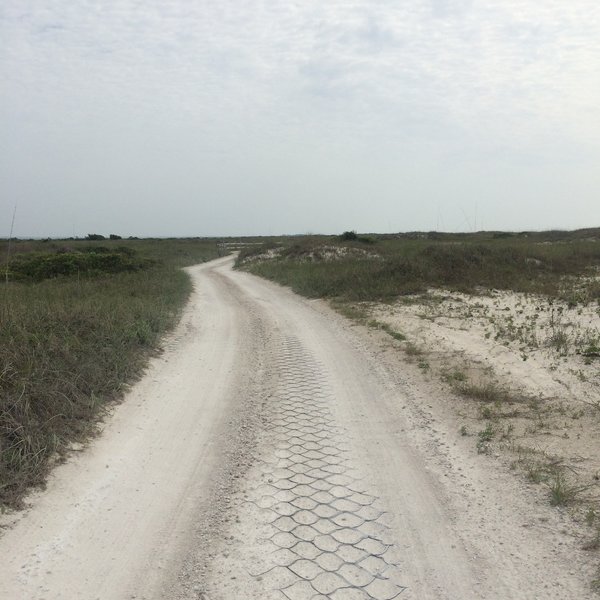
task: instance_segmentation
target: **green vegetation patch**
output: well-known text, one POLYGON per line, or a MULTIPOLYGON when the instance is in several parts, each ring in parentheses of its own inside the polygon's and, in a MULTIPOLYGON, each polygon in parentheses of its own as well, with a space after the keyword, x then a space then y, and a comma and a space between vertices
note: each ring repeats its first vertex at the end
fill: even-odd
POLYGON ((18 507, 30 486, 43 484, 50 465, 61 458, 74 442, 83 442, 95 429, 95 425, 107 405, 116 399, 140 376, 150 355, 157 350, 162 335, 176 324, 181 309, 191 290, 190 278, 176 266, 200 262, 217 256, 218 250, 214 242, 199 240, 130 241, 125 248, 89 246, 89 242, 69 242, 69 252, 61 251, 61 243, 19 242, 14 245, 16 256, 11 257, 10 273, 20 272, 22 277, 0 285, 0 506, 18 507))
POLYGON ((585 303, 600 299, 600 242, 595 238, 582 238, 574 234, 567 240, 547 241, 539 234, 530 238, 516 235, 501 236, 497 233, 464 235, 438 234, 408 235, 396 238, 371 236, 375 243, 367 246, 359 241, 360 236, 348 236, 346 231, 341 237, 291 239, 267 260, 251 260, 251 256, 266 252, 259 247, 239 254, 238 265, 262 276, 292 287, 296 292, 311 297, 324 297, 350 301, 391 301, 401 296, 425 292, 430 288, 446 289, 471 293, 491 289, 537 293, 577 303, 585 303))
POLYGON ((10 263, 8 270, 8 279, 39 281, 59 277, 77 276, 96 277, 101 275, 135 271, 149 267, 153 261, 136 257, 136 252, 130 248, 120 247, 115 250, 100 246, 84 248, 80 251, 67 251, 51 253, 39 253, 19 256, 10 263))

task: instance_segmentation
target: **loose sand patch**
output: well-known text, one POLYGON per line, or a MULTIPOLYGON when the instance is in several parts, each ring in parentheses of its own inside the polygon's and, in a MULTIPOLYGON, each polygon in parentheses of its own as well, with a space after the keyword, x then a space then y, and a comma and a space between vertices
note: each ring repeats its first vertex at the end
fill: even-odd
POLYGON ((565 503, 576 519, 597 528, 600 511, 597 486, 600 470, 600 310, 599 305, 574 306, 539 296, 500 292, 473 296, 457 293, 431 291, 424 295, 405 298, 392 305, 375 304, 364 307, 373 326, 379 326, 406 336, 406 342, 396 342, 425 373, 442 379, 447 390, 447 401, 463 422, 461 430, 465 436, 472 436, 480 452, 502 456, 516 470, 542 486, 552 502, 562 504, 562 497, 553 497, 551 493, 566 494, 565 503))

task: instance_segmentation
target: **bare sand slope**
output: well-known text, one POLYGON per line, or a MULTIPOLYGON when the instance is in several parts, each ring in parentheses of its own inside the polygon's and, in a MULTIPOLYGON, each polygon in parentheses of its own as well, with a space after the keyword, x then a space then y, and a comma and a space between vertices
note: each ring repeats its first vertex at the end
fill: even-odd
POLYGON ((0 540, 0 599, 92 599, 167 598, 241 600, 329 598, 339 600, 410 598, 415 599, 485 599, 592 598, 586 583, 590 570, 573 540, 559 536, 560 518, 549 508, 532 506, 527 494, 513 485, 511 476, 490 472, 489 463, 452 438, 458 434, 424 406, 432 403, 402 374, 402 364, 383 358, 376 344, 321 303, 304 300, 273 284, 231 270, 232 259, 223 259, 190 269, 196 289, 176 332, 168 339, 166 350, 106 422, 101 436, 54 472, 46 491, 32 497, 32 507, 8 524, 0 540))

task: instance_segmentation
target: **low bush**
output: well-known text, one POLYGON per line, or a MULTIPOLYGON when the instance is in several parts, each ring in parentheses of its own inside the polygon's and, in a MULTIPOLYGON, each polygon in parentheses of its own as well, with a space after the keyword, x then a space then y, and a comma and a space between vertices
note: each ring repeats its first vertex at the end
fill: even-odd
POLYGON ((127 248, 115 251, 100 247, 86 251, 35 254, 18 257, 10 263, 8 275, 12 279, 38 281, 63 276, 75 276, 95 277, 101 275, 135 271, 149 267, 152 262, 148 259, 135 258, 135 252, 127 248))

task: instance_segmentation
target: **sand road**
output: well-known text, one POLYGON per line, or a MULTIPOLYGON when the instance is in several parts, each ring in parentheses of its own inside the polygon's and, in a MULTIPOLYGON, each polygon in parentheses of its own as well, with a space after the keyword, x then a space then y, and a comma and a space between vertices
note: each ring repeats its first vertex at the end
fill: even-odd
POLYGON ((489 461, 444 438, 444 425, 423 416, 419 406, 428 402, 403 377, 401 366, 391 369, 370 339, 320 302, 303 299, 282 288, 233 269, 230 257, 188 269, 196 287, 177 330, 166 340, 166 348, 104 424, 101 436, 54 471, 47 489, 31 497, 31 507, 10 522, 0 537, 0 599, 116 599, 294 600, 331 598, 336 600, 592 598, 569 540, 557 542, 546 515, 545 526, 536 529, 527 498, 519 493, 504 494, 507 480, 490 473, 489 461))

